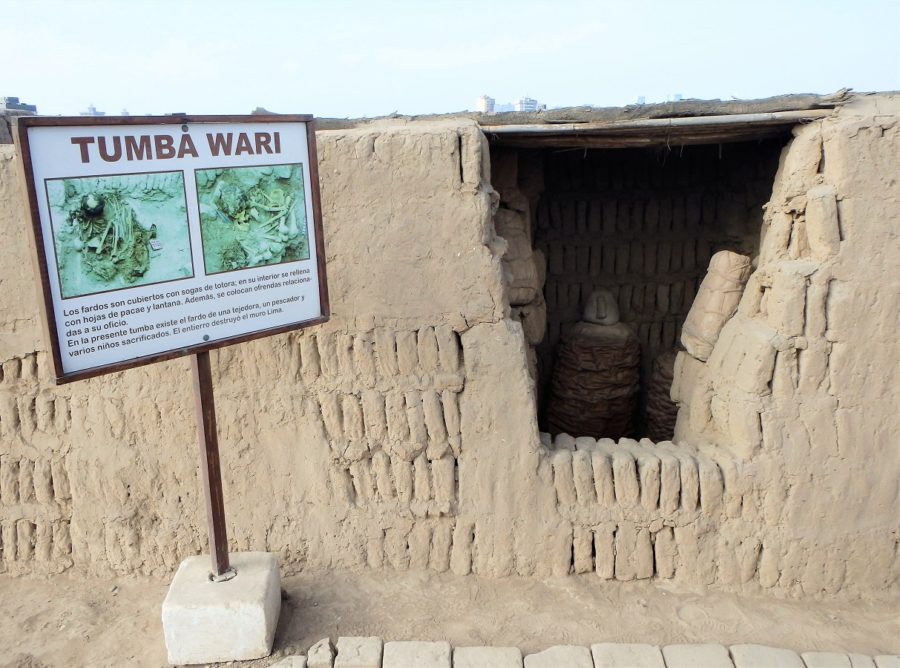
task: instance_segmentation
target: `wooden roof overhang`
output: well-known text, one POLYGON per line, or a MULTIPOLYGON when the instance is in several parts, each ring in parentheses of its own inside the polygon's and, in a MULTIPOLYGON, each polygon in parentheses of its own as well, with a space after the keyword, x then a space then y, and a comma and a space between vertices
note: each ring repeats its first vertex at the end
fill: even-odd
POLYGON ((671 147, 701 144, 713 144, 756 140, 789 135, 794 126, 832 115, 833 109, 807 109, 777 112, 621 120, 562 123, 491 124, 487 118, 482 119, 481 128, 492 145, 517 148, 583 148, 587 149, 636 148, 664 146, 671 147))

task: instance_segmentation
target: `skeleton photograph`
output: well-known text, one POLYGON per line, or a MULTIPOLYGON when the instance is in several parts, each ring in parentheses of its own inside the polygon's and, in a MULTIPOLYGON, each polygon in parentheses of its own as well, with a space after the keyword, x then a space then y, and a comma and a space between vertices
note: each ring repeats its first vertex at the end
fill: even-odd
POLYGON ((305 208, 305 191, 301 164, 200 170, 195 171, 201 220, 201 231, 205 269, 208 274, 309 259, 310 255, 305 208))
POLYGON ((182 171, 147 174, 53 179, 46 181, 61 295, 65 299, 135 286, 166 282, 194 276, 182 171))

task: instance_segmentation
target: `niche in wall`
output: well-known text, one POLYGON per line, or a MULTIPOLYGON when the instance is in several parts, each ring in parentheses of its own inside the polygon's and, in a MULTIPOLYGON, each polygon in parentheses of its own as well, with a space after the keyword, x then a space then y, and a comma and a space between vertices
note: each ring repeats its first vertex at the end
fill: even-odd
MULTIPOLYGON (((664 413, 675 410, 668 398, 674 352, 678 349, 682 326, 713 253, 725 249, 753 257, 758 253, 764 206, 770 196, 781 152, 788 139, 784 135, 751 141, 669 147, 606 149, 492 148, 492 179, 501 196, 500 209, 528 207, 529 236, 536 262, 545 264, 537 273, 543 281, 546 325, 540 342, 532 333, 532 365, 538 392, 538 412, 541 429, 554 435, 564 429, 567 410, 575 421, 592 395, 612 412, 631 412, 628 420, 590 422, 584 429, 609 430, 613 433, 572 433, 595 437, 672 438, 664 413), (619 313, 620 331, 609 336, 601 356, 589 332, 606 331, 580 325, 585 305, 598 288, 606 291, 619 313), (595 383, 591 377, 569 373, 578 363, 595 364, 613 380, 595 383), (581 340, 585 345, 571 349, 572 340, 581 340), (634 395, 630 402, 621 399, 622 393, 634 395)), ((514 317, 523 315, 514 307, 514 317)))

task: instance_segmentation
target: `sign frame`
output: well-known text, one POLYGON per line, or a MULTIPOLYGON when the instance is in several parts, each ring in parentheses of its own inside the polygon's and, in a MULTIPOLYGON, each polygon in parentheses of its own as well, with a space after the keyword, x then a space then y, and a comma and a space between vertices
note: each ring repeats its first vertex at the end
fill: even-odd
POLYGON ((13 133, 19 160, 19 179, 27 199, 27 212, 31 222, 29 238, 34 266, 40 278, 39 296, 41 321, 45 339, 49 345, 53 366, 55 383, 59 385, 199 353, 207 353, 214 349, 298 330, 327 322, 331 314, 328 294, 316 142, 313 116, 306 114, 198 115, 172 115, 150 116, 54 117, 44 116, 18 116, 13 119, 13 133), (44 235, 41 220, 28 129, 39 127, 113 126, 148 125, 185 125, 210 123, 301 123, 305 125, 308 151, 309 187, 312 206, 312 224, 315 234, 316 264, 321 315, 311 319, 258 330, 215 340, 177 348, 82 370, 65 372, 63 368, 60 341, 57 328, 57 313, 54 309, 44 235))

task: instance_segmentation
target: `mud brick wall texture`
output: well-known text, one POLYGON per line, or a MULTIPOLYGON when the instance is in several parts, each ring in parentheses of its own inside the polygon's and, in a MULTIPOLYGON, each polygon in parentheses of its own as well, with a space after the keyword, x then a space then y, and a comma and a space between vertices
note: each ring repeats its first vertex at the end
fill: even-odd
MULTIPOLYGON (((762 252, 735 315, 724 324, 707 362, 681 356, 674 372, 679 421, 673 442, 613 441, 561 434, 552 440, 538 431, 534 374, 544 312, 540 252, 526 235, 542 186, 531 168, 517 169, 515 195, 502 199, 492 186, 488 141, 472 121, 387 121, 356 129, 318 132, 319 162, 333 320, 322 326, 220 350, 212 355, 230 549, 275 551, 284 573, 320 569, 422 569, 495 577, 511 575, 662 579, 779 596, 896 596, 900 571, 896 442, 900 433, 897 388, 890 370, 897 367, 897 230, 900 100, 882 96, 858 99, 824 121, 802 126, 782 154, 764 218, 762 252)), ((0 271, 0 570, 11 575, 54 572, 171 575, 182 558, 203 551, 206 537, 188 359, 181 359, 58 387, 53 385, 38 317, 16 161, 10 147, 0 147, 0 222, 9 232, 0 271)))

